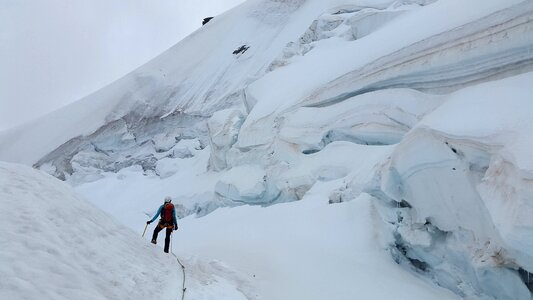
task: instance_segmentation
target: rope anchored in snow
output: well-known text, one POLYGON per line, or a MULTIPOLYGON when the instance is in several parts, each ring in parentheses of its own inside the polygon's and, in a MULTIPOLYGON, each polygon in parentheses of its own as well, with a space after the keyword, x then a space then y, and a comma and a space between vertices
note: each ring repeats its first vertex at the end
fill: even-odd
MULTIPOLYGON (((182 271, 182 279, 183 277, 182 284, 182 295, 181 299, 184 300, 185 292, 186 292, 185 281, 185 267, 181 262, 179 258, 173 253, 172 248, 172 233, 170 236, 170 253, 174 256, 181 267, 182 271)), ((146 225, 142 236, 144 237, 148 223, 146 225)))
POLYGON ((185 267, 181 262, 179 258, 172 252, 172 236, 171 234, 170 240, 171 244, 170 245, 170 253, 174 256, 181 267, 182 271, 182 279, 183 277, 182 284, 182 298, 180 299, 184 300, 185 292, 186 292, 185 281, 185 267))
POLYGON ((177 256, 173 253, 172 254, 177 260, 181 267, 183 276, 182 285, 182 298, 180 299, 184 300, 185 292, 186 292, 185 281, 185 267, 181 262, 177 256))

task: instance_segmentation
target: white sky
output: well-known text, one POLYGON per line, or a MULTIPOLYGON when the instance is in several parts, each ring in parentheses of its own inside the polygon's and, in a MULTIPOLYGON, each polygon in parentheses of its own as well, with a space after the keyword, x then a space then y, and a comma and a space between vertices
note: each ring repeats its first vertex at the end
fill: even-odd
POLYGON ((200 26, 203 18, 219 14, 230 8, 245 1, 243 0, 0 0, 0 130, 19 125, 83 97, 128 73, 170 47, 200 26))

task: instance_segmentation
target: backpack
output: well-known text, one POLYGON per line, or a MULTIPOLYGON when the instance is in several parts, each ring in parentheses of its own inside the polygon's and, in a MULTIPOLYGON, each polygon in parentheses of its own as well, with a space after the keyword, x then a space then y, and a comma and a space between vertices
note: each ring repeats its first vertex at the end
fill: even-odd
POLYGON ((171 223, 173 222, 173 218, 174 206, 172 203, 165 203, 161 212, 161 220, 163 220, 165 222, 171 223))

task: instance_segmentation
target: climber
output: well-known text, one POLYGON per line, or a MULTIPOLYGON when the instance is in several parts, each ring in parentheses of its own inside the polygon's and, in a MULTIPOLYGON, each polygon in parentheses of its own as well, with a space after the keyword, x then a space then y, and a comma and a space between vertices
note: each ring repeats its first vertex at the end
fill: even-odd
POLYGON ((156 244, 157 242, 157 237, 159 232, 164 228, 166 228, 166 234, 165 241, 164 252, 168 253, 169 251, 170 237, 173 230, 177 230, 178 228, 175 209, 174 205, 170 202, 172 201, 171 197, 167 196, 164 201, 164 204, 160 206, 157 212, 151 220, 147 221, 147 225, 151 223, 160 215, 161 217, 158 224, 154 230, 152 239, 151 243, 156 244))

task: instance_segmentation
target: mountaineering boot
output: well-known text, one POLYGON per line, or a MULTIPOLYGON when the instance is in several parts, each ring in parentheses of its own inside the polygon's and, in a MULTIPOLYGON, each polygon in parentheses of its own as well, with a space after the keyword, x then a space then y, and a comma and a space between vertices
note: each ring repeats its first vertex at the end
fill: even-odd
POLYGON ((151 243, 153 244, 157 244, 157 241, 156 240, 152 240, 151 243))

